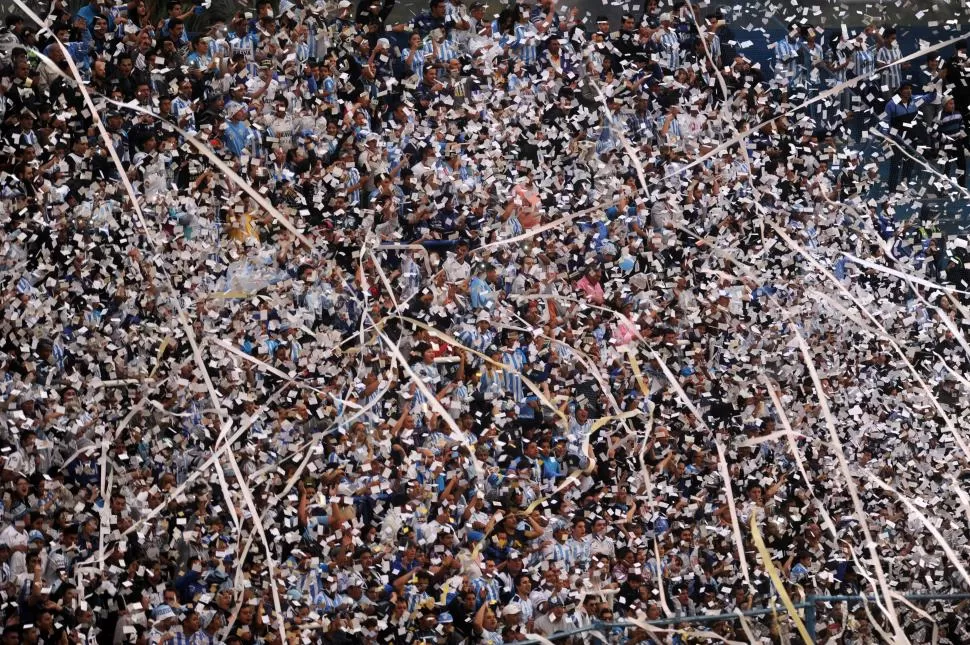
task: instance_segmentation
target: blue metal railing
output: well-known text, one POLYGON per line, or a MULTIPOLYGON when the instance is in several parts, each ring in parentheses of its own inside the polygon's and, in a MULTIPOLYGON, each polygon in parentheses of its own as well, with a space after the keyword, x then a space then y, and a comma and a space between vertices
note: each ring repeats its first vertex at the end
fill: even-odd
MULTIPOLYGON (((659 627, 688 624, 708 624, 726 621, 735 621, 743 617, 758 617, 766 615, 787 613, 783 606, 753 609, 741 612, 685 616, 644 621, 648 625, 659 627)), ((876 598, 871 595, 837 595, 835 596, 809 596, 804 601, 792 604, 798 610, 804 610, 803 621, 808 632, 814 640, 817 632, 817 603, 840 603, 872 602, 876 598)), ((622 621, 610 622, 594 621, 589 626, 555 633, 544 638, 553 641, 598 631, 602 636, 604 642, 608 642, 608 633, 615 629, 625 629, 637 627, 632 623, 622 621)), ((902 597, 913 603, 928 602, 936 600, 954 602, 970 599, 970 592, 957 594, 908 594, 902 597)), ((519 641, 520 644, 540 644, 538 640, 519 641)))

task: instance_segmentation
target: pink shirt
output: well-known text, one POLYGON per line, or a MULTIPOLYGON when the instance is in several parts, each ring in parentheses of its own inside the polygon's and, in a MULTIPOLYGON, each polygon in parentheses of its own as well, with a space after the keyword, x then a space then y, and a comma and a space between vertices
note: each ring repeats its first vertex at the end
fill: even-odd
POLYGON ((599 282, 593 283, 589 281, 588 277, 585 276, 577 282, 577 287, 580 289, 597 305, 602 305, 604 301, 604 294, 602 286, 599 282))

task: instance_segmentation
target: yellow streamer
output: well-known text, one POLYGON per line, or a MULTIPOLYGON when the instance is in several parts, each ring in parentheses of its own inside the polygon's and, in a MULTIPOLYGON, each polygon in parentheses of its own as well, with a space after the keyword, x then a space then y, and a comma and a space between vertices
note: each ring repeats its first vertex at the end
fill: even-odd
POLYGON ((803 622, 797 613, 795 608, 773 563, 764 542, 757 524, 757 513, 751 513, 750 529, 756 546, 761 556, 766 570, 785 607, 796 626, 805 643, 813 643, 814 639, 809 634, 803 622))

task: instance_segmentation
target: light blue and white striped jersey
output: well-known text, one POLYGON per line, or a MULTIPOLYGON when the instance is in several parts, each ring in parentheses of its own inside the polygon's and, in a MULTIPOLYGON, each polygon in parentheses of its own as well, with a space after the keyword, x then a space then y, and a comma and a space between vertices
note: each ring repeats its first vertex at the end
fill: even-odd
POLYGON ((860 76, 867 77, 873 74, 875 69, 875 59, 872 51, 868 49, 858 49, 853 55, 853 72, 856 77, 860 76))
POLYGON ((518 606, 520 610, 521 623, 526 624, 533 619, 535 612, 532 602, 527 598, 523 598, 516 594, 511 600, 509 604, 518 606))
POLYGON ((808 71, 808 80, 812 85, 817 86, 820 82, 820 75, 816 64, 824 60, 824 51, 822 45, 816 42, 814 46, 810 46, 806 43, 804 48, 805 66, 808 71))
MULTIPOLYGON (((256 54, 256 50, 258 46, 258 36, 248 33, 242 36, 234 35, 229 40, 229 45, 232 55, 239 53, 243 54, 249 62, 255 62, 256 54)), ((258 73, 258 65, 254 71, 250 70, 250 74, 258 73)))
POLYGON ((622 116, 618 113, 613 113, 606 117, 602 121, 600 133, 596 143, 596 154, 602 154, 617 149, 620 144, 619 137, 624 125, 622 116))
POLYGON ((22 276, 17 283, 17 291, 21 294, 34 295, 36 292, 30 281, 26 276, 22 276))
POLYGON ((60 338, 55 342, 53 343, 52 350, 52 355, 60 371, 64 369, 65 352, 60 338))
POLYGON ((711 57, 716 65, 719 67, 723 66, 724 62, 722 61, 721 44, 719 36, 717 34, 713 34, 708 42, 708 47, 711 57))
POLYGON ((514 237, 522 234, 524 230, 517 216, 513 214, 508 218, 504 224, 505 230, 509 237, 514 237))
POLYGON ((353 206, 360 205, 361 191, 359 188, 350 192, 350 188, 360 182, 361 176, 356 167, 351 166, 348 170, 348 177, 344 185, 345 189, 348 189, 347 198, 347 204, 353 206))
POLYGON ((171 103, 171 109, 172 113, 176 118, 176 122, 179 122, 184 115, 189 117, 185 124, 178 124, 190 133, 196 131, 195 115, 191 107, 192 102, 191 99, 186 99, 178 95, 171 103))
MULTIPOLYGON (((436 394, 442 377, 437 367, 433 364, 427 364, 422 362, 412 367, 413 371, 427 387, 432 394, 436 394)), ((414 391, 412 409, 413 410, 426 403, 428 399, 416 384, 412 384, 414 391)))
POLYGON ((534 24, 528 22, 524 24, 517 24, 515 27, 515 40, 511 43, 513 55, 527 65, 532 65, 536 63, 538 56, 538 32, 534 24))
POLYGON ((655 126, 658 138, 663 139, 662 143, 669 145, 676 145, 682 140, 682 130, 679 120, 676 115, 672 120, 669 127, 664 135, 661 135, 665 120, 665 115, 661 115, 657 120, 655 126))
POLYGON ((300 42, 296 44, 294 53, 298 62, 302 65, 306 63, 310 59, 313 46, 310 42, 300 42))
MULTIPOLYGON (((458 338, 464 345, 481 353, 484 353, 485 349, 491 344, 495 337, 495 333, 492 329, 487 329, 482 333, 475 325, 458 333, 458 338)), ((476 366, 482 360, 476 356, 471 356, 472 366, 476 366)))
POLYGON ((478 389, 482 395, 490 394, 496 398, 502 396, 506 390, 506 382, 504 370, 495 369, 490 366, 483 366, 480 373, 478 389))
POLYGON ((502 361, 506 368, 504 371, 506 389, 512 394, 516 402, 520 402, 524 400, 525 396, 521 373, 524 367, 528 362, 528 357, 525 351, 521 347, 514 350, 503 352, 502 361))
POLYGON ((418 292, 421 287, 422 275, 420 267, 410 254, 402 254, 400 270, 401 299, 406 300, 418 292))
POLYGON ((881 69, 880 74, 882 84, 884 90, 895 93, 899 87, 902 81, 901 66, 897 61, 902 57, 898 42, 894 41, 890 46, 883 45, 876 50, 876 61, 881 69))
POLYGON ((591 541, 589 536, 585 536, 579 540, 573 538, 569 539, 567 543, 570 550, 573 562, 579 565, 589 564, 591 557, 591 541))
POLYGON ((433 601, 432 597, 425 591, 420 591, 416 585, 409 585, 411 584, 405 586, 404 592, 407 603, 408 612, 413 614, 416 610, 423 606, 427 601, 433 601))
POLYGON ((472 309, 493 309, 496 292, 488 282, 482 278, 476 276, 472 278, 469 286, 471 305, 472 309))
POLYGON ((494 578, 487 578, 483 575, 478 578, 471 580, 472 587, 474 588, 477 601, 480 607, 482 603, 481 593, 484 588, 485 591, 485 602, 498 602, 500 599, 500 584, 498 580, 494 578))
POLYGON ((468 22, 468 17, 462 4, 454 4, 450 2, 445 2, 445 18, 446 22, 452 22, 456 23, 464 22, 468 22))
POLYGON ((573 553, 568 542, 568 541, 564 543, 555 542, 551 547, 550 550, 551 561, 554 563, 563 563, 568 569, 574 564, 573 553))
POLYGON ((331 105, 337 105, 338 101, 335 80, 332 76, 327 76, 322 79, 321 88, 326 94, 324 101, 331 105))
POLYGON ((568 424, 567 437, 569 444, 570 452, 577 451, 589 433, 592 426, 592 419, 587 419, 584 423, 580 423, 575 417, 571 417, 568 424))
POLYGON ((320 570, 302 575, 300 579, 300 587, 301 595, 307 598, 313 607, 319 612, 325 614, 332 614, 337 608, 337 603, 330 595, 326 593, 327 585, 326 577, 320 570))
POLYGON ((674 31, 665 29, 660 35, 658 39, 660 46, 661 54, 660 65, 670 71, 674 70, 680 66, 681 59, 680 42, 678 36, 674 31))
POLYGON ((459 381, 451 394, 451 399, 452 403, 451 408, 458 411, 459 414, 468 411, 471 398, 471 393, 467 385, 464 381, 459 381))
POLYGON ((775 43, 775 74, 782 82, 791 83, 800 75, 801 65, 801 41, 797 39, 791 43, 787 37, 780 40, 775 43))
MULTIPOLYGON (((460 54, 456 46, 449 40, 446 39, 441 42, 434 45, 437 49, 436 60, 441 63, 446 63, 453 59, 458 58, 460 54)), ((430 52, 433 51, 430 41, 424 45, 424 49, 430 52)), ((444 70, 440 70, 439 73, 444 73, 444 70)))
POLYGON ((560 341, 553 342, 553 350, 559 358, 560 360, 567 361, 571 361, 574 356, 574 353, 571 347, 560 341))
POLYGON ((426 55, 432 51, 429 46, 421 46, 416 52, 409 66, 407 60, 410 55, 411 50, 406 48, 401 51, 401 62, 408 69, 406 70, 420 79, 423 78, 423 73, 426 55))

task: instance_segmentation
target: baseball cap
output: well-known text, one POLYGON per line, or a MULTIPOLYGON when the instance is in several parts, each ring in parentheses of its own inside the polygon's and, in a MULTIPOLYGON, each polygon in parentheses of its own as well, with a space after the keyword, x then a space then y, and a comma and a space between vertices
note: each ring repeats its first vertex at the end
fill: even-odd
POLYGON ((231 101, 225 106, 225 111, 226 115, 231 117, 237 114, 238 112, 246 109, 246 106, 242 103, 231 101))
POLYGON ((176 617, 174 610, 167 604, 162 604, 155 607, 153 611, 153 618, 157 621, 162 621, 167 619, 176 617))

